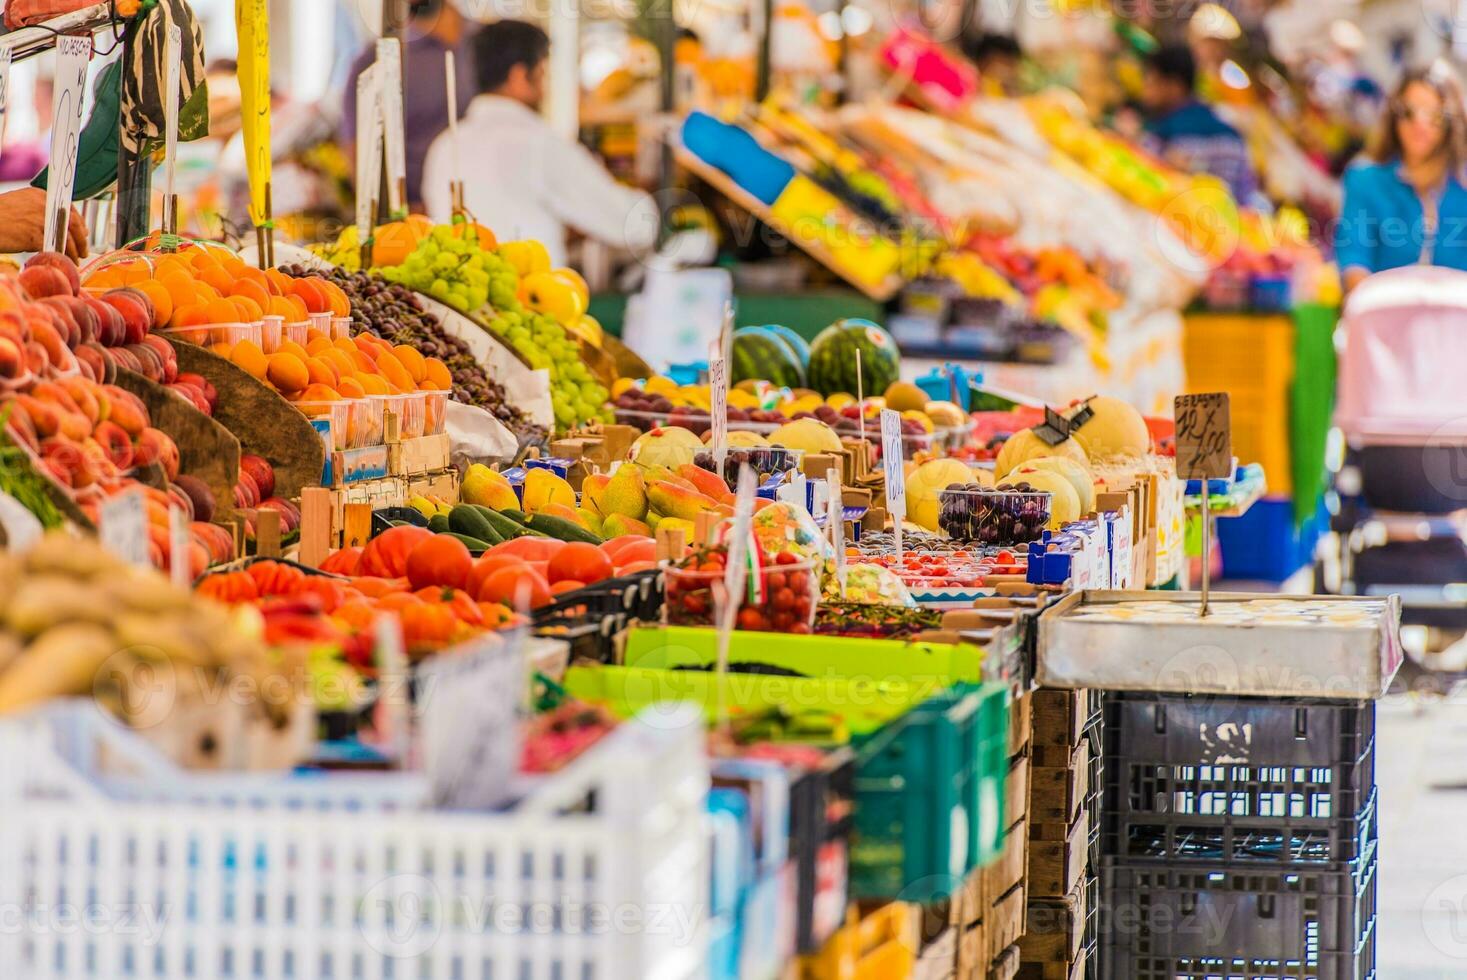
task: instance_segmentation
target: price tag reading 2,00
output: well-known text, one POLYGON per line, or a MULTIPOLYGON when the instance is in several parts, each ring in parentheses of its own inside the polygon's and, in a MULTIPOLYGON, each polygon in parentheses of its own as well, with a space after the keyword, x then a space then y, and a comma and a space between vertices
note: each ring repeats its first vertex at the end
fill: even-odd
POLYGON ((1230 405, 1228 393, 1223 392, 1177 395, 1174 405, 1177 476, 1183 479, 1226 479, 1233 473, 1230 422, 1230 405))

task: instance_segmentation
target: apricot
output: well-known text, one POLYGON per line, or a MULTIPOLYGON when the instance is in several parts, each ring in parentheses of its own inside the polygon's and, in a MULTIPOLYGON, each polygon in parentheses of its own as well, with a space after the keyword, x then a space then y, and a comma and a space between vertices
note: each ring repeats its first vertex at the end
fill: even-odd
POLYGON ((292 353, 277 352, 268 356, 267 369, 267 378, 276 388, 284 392, 291 392, 305 389, 312 381, 306 361, 292 353))
POLYGON ((339 382, 339 376, 334 366, 328 361, 320 357, 309 357, 305 362, 311 382, 333 387, 339 382))
POLYGON ((296 322, 297 310, 286 298, 279 295, 271 295, 268 314, 282 317, 286 322, 296 322))
POLYGON ((350 301, 346 293, 336 283, 322 279, 317 282, 327 293, 330 304, 331 313, 335 317, 345 317, 350 316, 351 310, 350 301))
POLYGON ((241 316, 239 308, 229 299, 223 298, 210 300, 205 308, 208 318, 208 322, 217 324, 232 323, 240 322, 241 316))
POLYGON ((437 358, 430 357, 425 359, 425 383, 431 384, 435 390, 450 390, 452 386, 452 377, 446 365, 437 358))
POLYGON ((356 376, 351 377, 342 377, 336 386, 337 393, 344 398, 361 398, 366 396, 367 392, 356 376))
POLYGON ((321 354, 326 351, 332 349, 332 345, 330 339, 324 336, 318 336, 309 340, 305 347, 306 353, 313 356, 321 354))
POLYGON ((234 282, 229 292, 230 296, 247 298, 253 301, 262 311, 269 308, 271 295, 263 285, 249 278, 240 278, 234 282))
POLYGON ((151 266, 145 261, 139 260, 117 264, 121 279, 122 285, 133 285, 143 281, 152 279, 153 275, 151 266))
POLYGON ((176 307, 171 314, 170 324, 175 327, 187 327, 210 323, 207 307, 201 304, 194 303, 176 307))
POLYGON ((407 371, 415 384, 421 382, 425 379, 427 370, 426 360, 422 354, 414 348, 406 345, 398 345, 392 349, 393 355, 407 371))
POLYGON ((223 269, 217 266, 211 266, 201 270, 198 278, 216 289, 223 295, 229 295, 235 281, 232 276, 223 269))
POLYGON ((279 352, 289 353, 294 355, 303 361, 307 359, 311 355, 307 348, 292 340, 283 340, 278 348, 279 352))
POLYGON ((354 376, 368 395, 385 395, 394 393, 393 387, 383 376, 364 372, 358 372, 354 376))
POLYGON ((416 386, 416 382, 398 358, 390 353, 379 358, 376 363, 379 371, 387 382, 399 390, 413 390, 416 386))
POLYGON ((342 396, 335 387, 314 383, 307 386, 300 394, 300 400, 307 401, 334 401, 341 400, 342 396))
POLYGON ((321 358, 333 366, 339 376, 345 376, 354 373, 358 368, 357 364, 349 355, 337 348, 330 348, 322 352, 321 358))
POLYGON ((291 294, 292 279, 277 269, 264 270, 264 274, 271 287, 272 295, 287 296, 291 294))
POLYGON ((207 304, 208 301, 222 298, 218 290, 206 283, 200 281, 195 283, 196 294, 201 302, 207 304))
POLYGON ((258 379, 266 380, 269 363, 267 357, 257 344, 249 340, 242 340, 235 344, 229 359, 235 364, 258 379))
POLYGON ((287 322, 295 323, 307 321, 311 312, 304 299, 297 295, 289 295, 283 298, 292 306, 292 315, 287 318, 287 322))
POLYGON ((231 296, 226 298, 239 310, 241 321, 248 323, 259 321, 264 316, 264 310, 251 298, 244 296, 231 296))
POLYGON ((153 304, 154 316, 152 327, 161 327, 167 324, 170 320, 174 303, 170 292, 165 285, 155 280, 142 280, 133 286, 145 294, 153 304))
MULTIPOLYGON (((171 305, 175 308, 195 303, 198 295, 195 282, 192 277, 185 274, 175 267, 164 270, 160 277, 154 281, 168 293, 171 300, 171 305)), ((154 296, 155 305, 158 299, 154 296)))
POLYGON ((234 345, 226 342, 219 342, 209 346, 209 351, 219 357, 225 360, 232 360, 233 348, 234 345))
POLYGON ((315 313, 330 312, 330 304, 325 291, 318 285, 316 280, 311 278, 293 280, 292 293, 304 302, 308 312, 315 313))

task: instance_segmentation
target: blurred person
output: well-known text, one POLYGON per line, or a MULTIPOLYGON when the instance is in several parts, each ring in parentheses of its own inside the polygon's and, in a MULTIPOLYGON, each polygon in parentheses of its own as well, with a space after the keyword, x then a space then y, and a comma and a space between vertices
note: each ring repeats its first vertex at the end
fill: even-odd
POLYGON ((1019 74, 1022 64, 1022 50, 1016 39, 1009 35, 985 32, 975 37, 965 36, 962 41, 962 51, 978 68, 985 93, 993 95, 1013 95, 1018 91, 1019 74))
POLYGON ((36 134, 26 138, 13 141, 6 139, 0 154, 0 183, 27 182, 48 165, 54 96, 54 81, 51 75, 43 72, 35 77, 32 92, 32 105, 36 120, 36 134))
MULTIPOLYGON (((410 211, 421 211, 423 206, 422 179, 424 160, 433 141, 449 125, 444 66, 445 52, 454 51, 457 76, 457 115, 461 120, 473 96, 475 81, 473 64, 472 23, 461 13, 454 0, 410 0, 402 54, 406 156, 407 201, 410 211)), ((346 79, 341 126, 342 140, 348 148, 348 158, 354 159, 357 106, 357 84, 360 74, 376 61, 376 42, 373 38, 356 58, 346 79)))
POLYGON ((1343 208, 1335 230, 1336 259, 1347 291, 1371 273, 1420 263, 1467 270, 1467 191, 1463 184, 1463 169, 1467 162, 1467 122, 1460 83, 1443 61, 1428 68, 1406 73, 1388 103, 1364 158, 1345 171, 1343 208))
POLYGON ((1363 69, 1359 58, 1366 42, 1363 33, 1355 24, 1342 19, 1332 22, 1329 31, 1329 43, 1320 68, 1313 78, 1313 92, 1320 101, 1340 116, 1345 125, 1360 132, 1368 130, 1371 122, 1378 117, 1385 95, 1383 89, 1363 69))
POLYGON ((1146 110, 1145 143, 1155 152, 1174 165, 1189 172, 1211 174, 1226 183, 1237 202, 1252 205, 1260 203, 1257 180, 1245 141, 1238 131, 1222 119, 1196 96, 1197 68, 1191 51, 1184 45, 1161 47, 1148 57, 1144 70, 1141 100, 1146 110))
MULTIPOLYGON (((462 165, 466 208, 501 241, 534 239, 544 243, 555 266, 565 264, 567 227, 606 244, 638 250, 650 248, 657 240, 657 209, 650 195, 617 182, 586 147, 555 132, 541 114, 550 39, 538 26, 508 19, 484 26, 474 39, 479 95, 473 99, 460 125, 457 158, 462 165)), ((450 190, 456 151, 448 132, 432 143, 423 170, 423 189, 429 215, 439 222, 451 218, 450 190)))

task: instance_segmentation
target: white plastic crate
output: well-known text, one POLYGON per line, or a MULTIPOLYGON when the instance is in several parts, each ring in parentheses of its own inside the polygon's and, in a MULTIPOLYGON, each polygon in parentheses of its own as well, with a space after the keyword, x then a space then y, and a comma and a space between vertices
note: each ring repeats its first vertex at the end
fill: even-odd
POLYGON ((666 980, 702 975, 705 968, 709 863, 704 805, 709 782, 700 719, 659 713, 657 725, 624 724, 561 772, 533 783, 530 793, 505 813, 436 812, 424 808, 428 786, 415 774, 229 776, 184 773, 86 703, 69 703, 0 723, 0 908, 0 974, 10 980, 237 978, 252 980, 666 980))

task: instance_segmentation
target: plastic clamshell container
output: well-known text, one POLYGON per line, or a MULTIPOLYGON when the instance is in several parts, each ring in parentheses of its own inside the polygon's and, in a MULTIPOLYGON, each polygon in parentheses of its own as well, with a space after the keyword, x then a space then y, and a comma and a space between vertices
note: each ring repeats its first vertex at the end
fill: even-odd
POLYGON ((171 340, 180 340, 203 347, 211 347, 218 344, 226 344, 233 345, 246 340, 252 341, 257 345, 261 344, 261 323, 239 323, 226 323, 200 324, 189 326, 165 328, 157 332, 171 340))
POLYGON ((444 432, 446 427, 446 408, 449 398, 449 391, 425 391, 420 393, 424 408, 424 435, 435 435, 444 432))
POLYGON ((367 396, 382 405, 381 412, 393 412, 398 417, 398 436, 403 439, 419 437, 425 434, 425 401, 420 392, 409 392, 396 394, 367 396))
POLYGON ((261 335, 261 346, 263 351, 268 354, 275 353, 285 339, 284 318, 278 315, 267 315, 260 321, 261 335))
POLYGON ((1050 519, 1052 508, 1052 495, 1048 492, 1004 491, 985 488, 940 491, 939 529, 952 538, 986 545, 1007 546, 1026 543, 1040 538, 1050 519))
POLYGON ((351 414, 354 400, 340 399, 338 400, 306 401, 296 401, 295 406, 308 418, 326 418, 330 420, 332 439, 332 449, 339 450, 353 448, 350 441, 351 429, 351 414))
POLYGON ((1285 697, 1372 699, 1381 697, 1402 661, 1399 597, 1292 596, 1275 594, 1213 593, 1209 599, 1209 616, 1201 617, 1199 593, 1084 590, 1055 603, 1038 619, 1036 679, 1042 686, 1285 697))
MULTIPOLYGON (((765 564, 760 568, 761 598, 753 602, 746 596, 739 611, 736 628, 784 633, 793 630, 808 634, 812 628, 819 595, 819 578, 813 559, 790 564, 765 564)), ((666 592, 664 619, 670 625, 697 626, 715 626, 715 592, 722 593, 724 570, 708 571, 670 567, 665 570, 666 592)))

